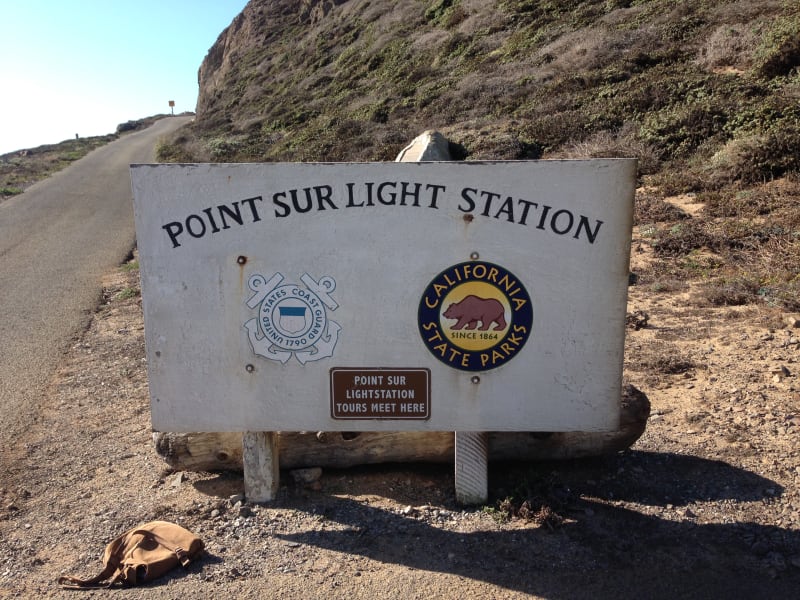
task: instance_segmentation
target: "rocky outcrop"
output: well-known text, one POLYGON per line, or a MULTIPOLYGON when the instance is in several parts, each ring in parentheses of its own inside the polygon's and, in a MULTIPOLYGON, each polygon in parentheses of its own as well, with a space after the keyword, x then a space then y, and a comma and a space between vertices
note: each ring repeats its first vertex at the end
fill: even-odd
POLYGON ((313 25, 318 23, 327 16, 334 7, 342 4, 348 0, 302 0, 300 11, 300 15, 303 20, 309 22, 313 25))
POLYGON ((199 92, 196 117, 201 120, 208 118, 218 109, 217 103, 223 96, 223 87, 240 89, 249 77, 239 77, 254 68, 253 60, 259 60, 262 49, 277 41, 289 25, 307 24, 312 25, 317 24, 327 16, 333 8, 346 2, 346 0, 251 0, 243 10, 221 34, 208 52, 198 71, 199 92))

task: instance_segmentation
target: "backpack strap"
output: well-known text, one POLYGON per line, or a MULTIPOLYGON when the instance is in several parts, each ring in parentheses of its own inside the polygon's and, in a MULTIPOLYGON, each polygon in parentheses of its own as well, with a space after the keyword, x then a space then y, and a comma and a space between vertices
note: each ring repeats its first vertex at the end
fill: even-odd
POLYGON ((88 579, 82 579, 77 577, 65 575, 58 578, 58 584, 65 589, 102 589, 111 587, 118 580, 120 573, 116 565, 109 563, 99 575, 88 579))
POLYGON ((125 539, 124 535, 115 539, 111 544, 112 549, 104 568, 97 576, 88 579, 84 579, 73 576, 64 575, 59 577, 57 581, 64 589, 102 589, 109 588, 114 584, 121 579, 123 573, 120 567, 120 561, 115 555, 125 539))

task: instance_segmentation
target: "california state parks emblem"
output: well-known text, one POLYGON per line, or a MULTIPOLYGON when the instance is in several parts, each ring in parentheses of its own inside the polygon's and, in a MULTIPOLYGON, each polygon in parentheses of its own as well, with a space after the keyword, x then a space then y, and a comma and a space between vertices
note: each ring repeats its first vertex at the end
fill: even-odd
POLYGON ((316 281, 307 273, 299 277, 303 285, 283 284, 284 278, 281 273, 275 273, 269 279, 260 274, 253 274, 248 281, 248 286, 253 293, 246 303, 249 308, 257 310, 257 316, 244 323, 253 352, 259 356, 286 364, 293 356, 302 364, 333 356, 341 326, 328 318, 328 311, 335 311, 338 305, 331 295, 336 286, 334 278, 325 276, 316 281))
POLYGON ((514 359, 520 352, 531 334, 533 311, 531 299, 524 285, 515 275, 498 265, 476 260, 455 265, 441 272, 425 289, 420 302, 418 316, 419 330, 426 347, 437 359, 454 368, 467 371, 485 371, 497 368, 514 359))

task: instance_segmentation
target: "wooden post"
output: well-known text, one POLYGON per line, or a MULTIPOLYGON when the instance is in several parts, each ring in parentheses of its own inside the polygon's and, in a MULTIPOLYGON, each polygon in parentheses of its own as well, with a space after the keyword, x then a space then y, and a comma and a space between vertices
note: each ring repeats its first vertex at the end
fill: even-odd
POLYGON ((455 432, 455 491, 457 501, 463 505, 485 504, 488 499, 488 435, 484 432, 455 432))
POLYGON ((264 503, 273 501, 276 497, 279 483, 279 452, 277 435, 272 432, 245 432, 242 437, 245 496, 248 502, 255 503, 264 503))

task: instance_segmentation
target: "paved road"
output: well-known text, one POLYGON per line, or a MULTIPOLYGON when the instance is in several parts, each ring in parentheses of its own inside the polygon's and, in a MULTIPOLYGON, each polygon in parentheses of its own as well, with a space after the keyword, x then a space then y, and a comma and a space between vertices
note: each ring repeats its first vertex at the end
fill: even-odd
POLYGON ((66 169, 28 189, 24 194, 0 203, 0 450, 13 441, 14 435, 30 421, 62 354, 87 323, 100 298, 101 277, 123 261, 133 248, 135 239, 129 164, 153 162, 155 143, 161 136, 190 121, 192 117, 173 117, 161 120, 146 130, 130 134, 92 152, 66 169))

